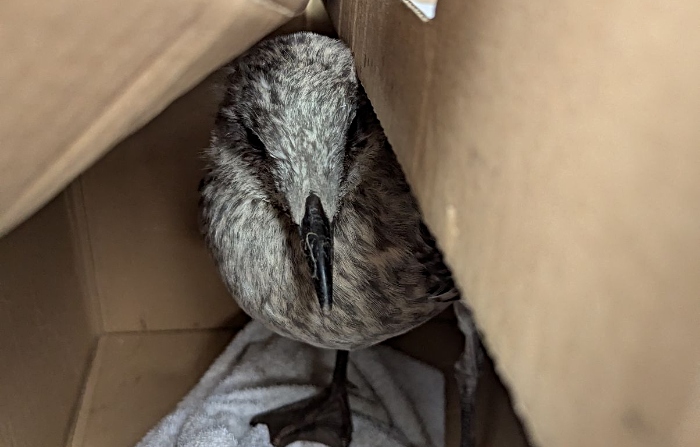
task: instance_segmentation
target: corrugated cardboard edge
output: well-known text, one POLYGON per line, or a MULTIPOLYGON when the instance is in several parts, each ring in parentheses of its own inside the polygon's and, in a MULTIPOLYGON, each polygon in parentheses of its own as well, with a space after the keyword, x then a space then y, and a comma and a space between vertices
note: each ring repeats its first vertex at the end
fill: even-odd
POLYGON ((416 5, 411 2, 411 0, 401 0, 404 4, 416 14, 423 22, 427 22, 432 19, 426 17, 426 16, 416 5))

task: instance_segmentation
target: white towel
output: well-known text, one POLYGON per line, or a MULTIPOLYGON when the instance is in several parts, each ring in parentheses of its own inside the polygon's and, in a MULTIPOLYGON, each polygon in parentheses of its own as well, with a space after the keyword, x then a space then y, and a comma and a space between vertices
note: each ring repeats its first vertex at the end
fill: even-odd
MULTIPOLYGON (((256 321, 247 325, 213 364, 198 384, 180 403, 172 413, 159 422, 136 447, 271 447, 267 426, 261 425, 251 428, 248 421, 257 414, 310 396, 320 391, 331 379, 335 355, 334 351, 323 350, 278 336, 256 321)), ((374 347, 351 353, 348 370, 350 402, 354 427, 351 447, 444 447, 445 429, 445 405, 444 378, 438 370, 385 346, 374 347)), ((295 442, 289 447, 316 446, 320 444, 308 442, 295 442)))

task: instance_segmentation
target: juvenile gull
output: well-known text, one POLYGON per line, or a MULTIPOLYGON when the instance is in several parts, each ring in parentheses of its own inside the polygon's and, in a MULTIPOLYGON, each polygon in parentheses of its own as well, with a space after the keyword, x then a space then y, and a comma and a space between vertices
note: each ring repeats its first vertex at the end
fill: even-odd
POLYGON ((273 444, 282 447, 297 440, 317 441, 333 447, 348 446, 352 430, 346 390, 347 352, 371 346, 419 326, 461 297, 430 231, 424 223, 407 181, 355 72, 351 50, 339 40, 311 33, 296 33, 261 42, 228 66, 225 94, 206 154, 207 169, 200 187, 201 229, 223 280, 243 310, 275 332, 318 347, 337 350, 336 367, 330 386, 318 396, 260 415, 251 422, 267 424, 273 444))

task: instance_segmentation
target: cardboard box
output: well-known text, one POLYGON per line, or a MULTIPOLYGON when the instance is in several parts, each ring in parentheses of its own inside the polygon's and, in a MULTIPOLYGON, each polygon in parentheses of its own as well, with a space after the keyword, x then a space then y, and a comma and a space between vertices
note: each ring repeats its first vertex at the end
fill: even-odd
POLYGON ((341 37, 353 47, 362 80, 432 227, 485 335, 486 341, 536 444, 549 447, 608 446, 699 446, 700 442, 700 130, 697 117, 700 110, 700 3, 691 1, 667 2, 590 1, 524 2, 509 0, 438 0, 435 19, 426 22, 396 0, 327 0, 328 10, 341 37))
MULTIPOLYGON (((695 446, 700 436, 700 224, 699 142, 696 114, 700 109, 699 6, 694 3, 560 2, 556 4, 439 0, 432 21, 398 0, 326 0, 337 32, 352 46, 362 80, 433 229, 484 332, 486 343, 537 446, 695 446)), ((196 232, 196 190, 200 167, 197 152, 206 145, 216 105, 210 78, 167 107, 217 67, 304 9, 304 0, 255 1, 145 0, 114 3, 61 0, 54 2, 0 2, 0 51, 6 56, 0 74, 0 263, 0 446, 45 447, 126 447, 132 445, 187 392, 246 319, 224 290, 196 232), (146 126, 107 153, 113 145, 148 122, 146 126)), ((481 446, 526 446, 525 437, 499 379, 489 371, 480 392, 479 434, 481 446)), ((448 314, 390 343, 448 372, 462 346, 453 318, 448 314)), ((448 446, 459 444, 458 412, 454 382, 448 380, 448 446)), ((316 8, 277 30, 282 33, 302 26, 332 32, 316 8)))

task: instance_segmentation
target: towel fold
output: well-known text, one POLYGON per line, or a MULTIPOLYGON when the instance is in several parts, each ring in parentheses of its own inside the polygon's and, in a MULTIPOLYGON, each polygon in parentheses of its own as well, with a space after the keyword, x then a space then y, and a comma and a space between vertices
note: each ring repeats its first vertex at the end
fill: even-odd
MULTIPOLYGON (((180 402, 174 411, 163 419, 138 443, 136 447, 271 447, 267 426, 249 427, 249 421, 255 415, 310 396, 320 391, 331 379, 335 356, 334 351, 323 350, 278 336, 254 320, 242 330, 214 363, 191 392, 180 402)), ((385 346, 374 347, 351 353, 348 371, 350 402, 354 429, 351 447, 444 447, 445 431, 445 404, 444 379, 440 371, 385 346)), ((294 442, 290 447, 319 446, 310 442, 294 442)))

